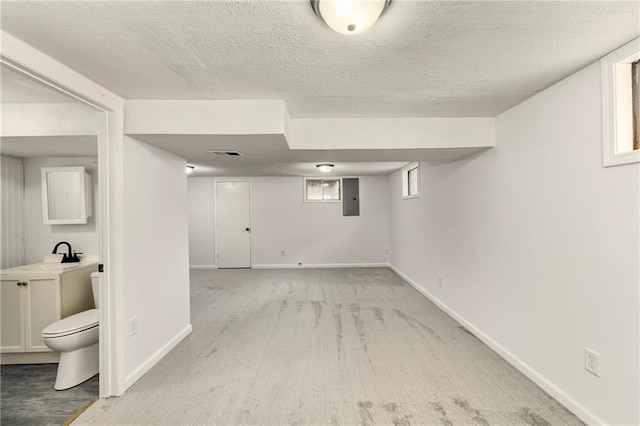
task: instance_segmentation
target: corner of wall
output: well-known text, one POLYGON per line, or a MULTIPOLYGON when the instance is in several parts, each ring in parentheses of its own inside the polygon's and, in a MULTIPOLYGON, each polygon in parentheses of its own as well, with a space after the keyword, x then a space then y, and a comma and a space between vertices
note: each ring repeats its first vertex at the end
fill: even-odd
POLYGON ((492 338, 486 333, 446 304, 425 289, 403 272, 393 265, 390 265, 390 269, 403 279, 421 294, 488 346, 505 360, 566 407, 573 413, 589 425, 604 425, 608 424, 593 413, 561 389, 556 386, 552 381, 545 377, 492 338))

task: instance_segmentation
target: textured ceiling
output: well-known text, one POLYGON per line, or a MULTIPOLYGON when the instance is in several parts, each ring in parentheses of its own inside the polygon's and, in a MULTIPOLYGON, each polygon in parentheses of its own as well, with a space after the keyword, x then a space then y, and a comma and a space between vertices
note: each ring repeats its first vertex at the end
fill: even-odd
POLYGON ((292 117, 494 116, 592 62, 640 34, 639 2, 599 1, 394 1, 379 22, 367 33, 349 37, 332 32, 313 13, 307 0, 285 1, 56 2, 3 2, 1 28, 84 74, 105 87, 129 99, 284 99, 292 117))

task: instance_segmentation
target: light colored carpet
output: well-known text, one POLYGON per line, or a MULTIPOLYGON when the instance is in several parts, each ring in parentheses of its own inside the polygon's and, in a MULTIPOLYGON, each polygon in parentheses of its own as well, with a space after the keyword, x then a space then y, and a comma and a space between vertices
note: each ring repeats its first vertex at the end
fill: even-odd
POLYGON ((99 400, 73 424, 290 424, 497 425, 575 425, 583 423, 500 357, 387 268, 365 269, 221 270, 191 272, 191 289, 193 333, 119 399, 99 400))

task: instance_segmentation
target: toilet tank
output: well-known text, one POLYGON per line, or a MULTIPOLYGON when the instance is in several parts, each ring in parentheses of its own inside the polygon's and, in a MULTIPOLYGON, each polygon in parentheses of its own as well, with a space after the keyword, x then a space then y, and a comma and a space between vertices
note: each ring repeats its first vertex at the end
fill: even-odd
POLYGON ((96 271, 96 272, 91 273, 91 280, 93 297, 95 305, 95 308, 99 308, 100 283, 100 273, 96 271))

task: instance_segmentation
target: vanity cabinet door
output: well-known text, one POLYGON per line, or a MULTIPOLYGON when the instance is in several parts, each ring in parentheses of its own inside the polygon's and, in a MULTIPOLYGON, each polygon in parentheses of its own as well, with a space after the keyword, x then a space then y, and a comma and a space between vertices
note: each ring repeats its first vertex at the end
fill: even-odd
POLYGON ((2 280, 0 286, 0 352, 24 352, 25 345, 24 332, 25 327, 22 312, 22 299, 24 282, 15 280, 2 280))
POLYGON ((26 287, 27 291, 26 326, 26 352, 41 352, 50 350, 45 344, 41 334, 43 329, 60 319, 60 300, 59 287, 55 279, 39 279, 37 280, 31 279, 26 287))

